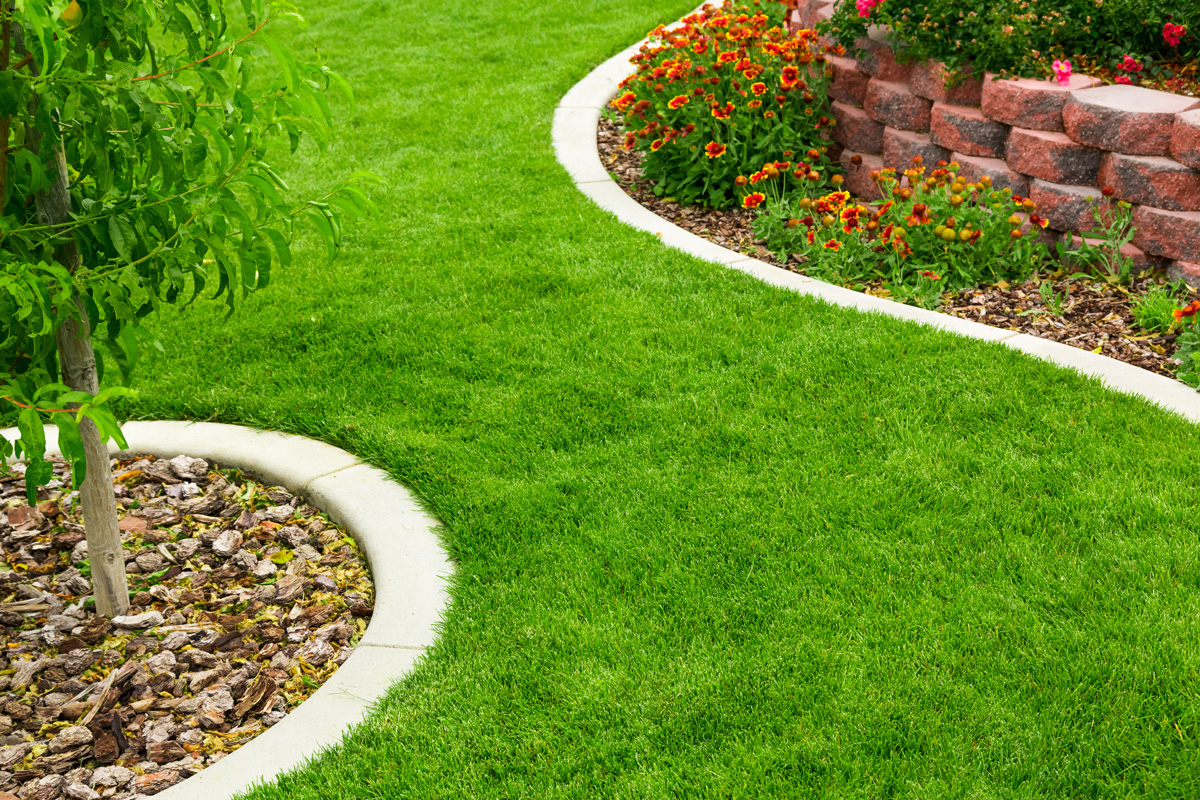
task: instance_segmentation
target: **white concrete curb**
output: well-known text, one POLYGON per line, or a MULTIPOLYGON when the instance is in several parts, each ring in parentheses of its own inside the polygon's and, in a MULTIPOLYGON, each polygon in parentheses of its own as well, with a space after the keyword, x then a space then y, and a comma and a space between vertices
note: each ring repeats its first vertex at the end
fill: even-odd
MULTIPOLYGON (((133 453, 171 457, 181 454, 206 458, 224 467, 236 467, 270 483, 285 486, 325 512, 356 539, 370 563, 376 594, 374 613, 365 635, 350 657, 319 690, 276 725, 214 765, 156 796, 168 800, 225 800, 305 763, 325 748, 339 744, 346 730, 359 722, 395 681, 405 676, 438 635, 438 625, 450 602, 446 584, 454 569, 436 533, 439 523, 423 511, 410 493, 379 470, 359 462, 347 452, 312 439, 224 424, 165 422, 129 422, 121 428, 133 453)), ((15 429, 0 430, 11 441, 19 435, 15 429)))
POLYGON ((997 342, 1050 362, 1100 379, 1104 385, 1123 393, 1143 397, 1194 422, 1200 422, 1200 393, 1174 380, 1116 360, 1066 345, 867 295, 793 273, 724 248, 680 228, 649 211, 624 192, 602 165, 596 142, 596 128, 601 111, 616 93, 617 84, 633 70, 628 60, 646 40, 641 41, 603 63, 570 90, 555 110, 552 135, 556 156, 583 193, 626 224, 659 236, 664 243, 696 257, 747 273, 771 285, 823 299, 832 304, 904 319, 946 330, 965 337, 997 342))

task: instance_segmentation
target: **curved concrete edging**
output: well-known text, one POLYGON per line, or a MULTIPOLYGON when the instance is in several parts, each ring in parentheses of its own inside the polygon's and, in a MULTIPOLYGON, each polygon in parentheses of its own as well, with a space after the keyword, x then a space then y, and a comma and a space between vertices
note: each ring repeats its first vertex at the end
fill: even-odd
POLYGON ((1200 392, 1172 379, 1111 358, 1056 342, 978 323, 868 295, 791 272, 729 250, 678 227, 641 206, 613 180, 601 162, 595 137, 601 112, 616 93, 618 83, 632 71, 628 60, 647 40, 642 40, 604 62, 578 83, 563 98, 554 113, 552 140, 557 158, 583 194, 628 225, 658 235, 665 244, 695 256, 750 275, 766 283, 825 300, 831 304, 917 322, 967 337, 998 343, 1101 380, 1109 388, 1146 399, 1193 422, 1200 422, 1200 392))
MULTIPOLYGON (((224 424, 155 421, 126 423, 122 429, 130 448, 123 453, 140 453, 166 457, 184 454, 241 469, 268 482, 286 487, 327 513, 356 539, 370 564, 376 595, 374 612, 366 633, 350 657, 320 689, 273 727, 212 766, 155 796, 164 800, 224 800, 306 762, 322 750, 340 742, 345 731, 361 720, 394 682, 410 672, 421 655, 437 638, 439 622, 449 603, 447 581, 454 569, 435 532, 440 523, 423 511, 412 494, 381 471, 360 462, 348 452, 308 438, 224 424)), ((18 431, 9 428, 0 433, 14 440, 18 431)))

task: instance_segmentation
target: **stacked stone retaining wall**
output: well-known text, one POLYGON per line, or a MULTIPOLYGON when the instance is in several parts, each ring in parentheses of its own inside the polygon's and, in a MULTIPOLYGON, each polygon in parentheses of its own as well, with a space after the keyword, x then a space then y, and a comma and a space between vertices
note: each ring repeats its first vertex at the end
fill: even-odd
MULTIPOLYGON (((1085 237, 1095 224, 1090 204, 1101 197, 1100 187, 1112 187, 1116 198, 1132 203, 1137 234, 1125 251, 1141 266, 1165 267, 1171 276, 1200 287, 1200 99, 1128 85, 1103 86, 1097 78, 1073 74, 1065 87, 1052 80, 1000 79, 990 74, 947 87, 942 63, 903 63, 897 60, 882 29, 876 29, 856 45, 865 51, 861 58, 830 56, 833 135, 847 173, 847 187, 862 198, 877 199, 880 191, 870 177, 870 171, 890 166, 901 172, 919 154, 929 166, 940 160, 959 162, 961 175, 973 181, 987 174, 996 186, 1033 199, 1057 239, 1085 237)), ((832 15, 834 4, 828 0, 800 0, 790 19, 791 30, 810 28, 832 15)))

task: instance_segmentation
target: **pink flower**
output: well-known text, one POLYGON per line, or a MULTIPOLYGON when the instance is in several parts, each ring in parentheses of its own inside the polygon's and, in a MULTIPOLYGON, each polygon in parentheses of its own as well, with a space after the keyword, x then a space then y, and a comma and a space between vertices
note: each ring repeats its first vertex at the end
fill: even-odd
POLYGON ((1065 86, 1069 85, 1070 79, 1072 72, 1072 66, 1070 61, 1065 61, 1055 60, 1052 66, 1057 80, 1060 85, 1065 86))
POLYGON ((1171 22, 1166 22, 1163 27, 1162 34, 1165 41, 1172 47, 1178 46, 1182 37, 1186 32, 1186 26, 1173 25, 1171 22))
POLYGON ((856 6, 859 18, 864 18, 869 16, 871 11, 876 7, 882 4, 883 0, 856 0, 856 6))

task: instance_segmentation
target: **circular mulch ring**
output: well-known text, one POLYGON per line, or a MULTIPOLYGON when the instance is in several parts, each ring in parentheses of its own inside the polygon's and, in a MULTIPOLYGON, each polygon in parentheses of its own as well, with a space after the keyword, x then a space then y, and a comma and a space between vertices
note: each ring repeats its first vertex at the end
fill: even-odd
POLYGON ((0 656, 0 790, 38 799, 150 796, 219 761, 278 722, 324 683, 348 657, 365 631, 372 611, 373 591, 365 561, 354 540, 317 509, 282 487, 262 485, 241 473, 182 455, 163 461, 152 456, 113 462, 132 604, 128 614, 110 621, 92 613, 87 555, 77 493, 71 491, 68 466, 58 461, 54 479, 29 506, 19 474, 0 479, 0 634, 6 646, 0 656))

